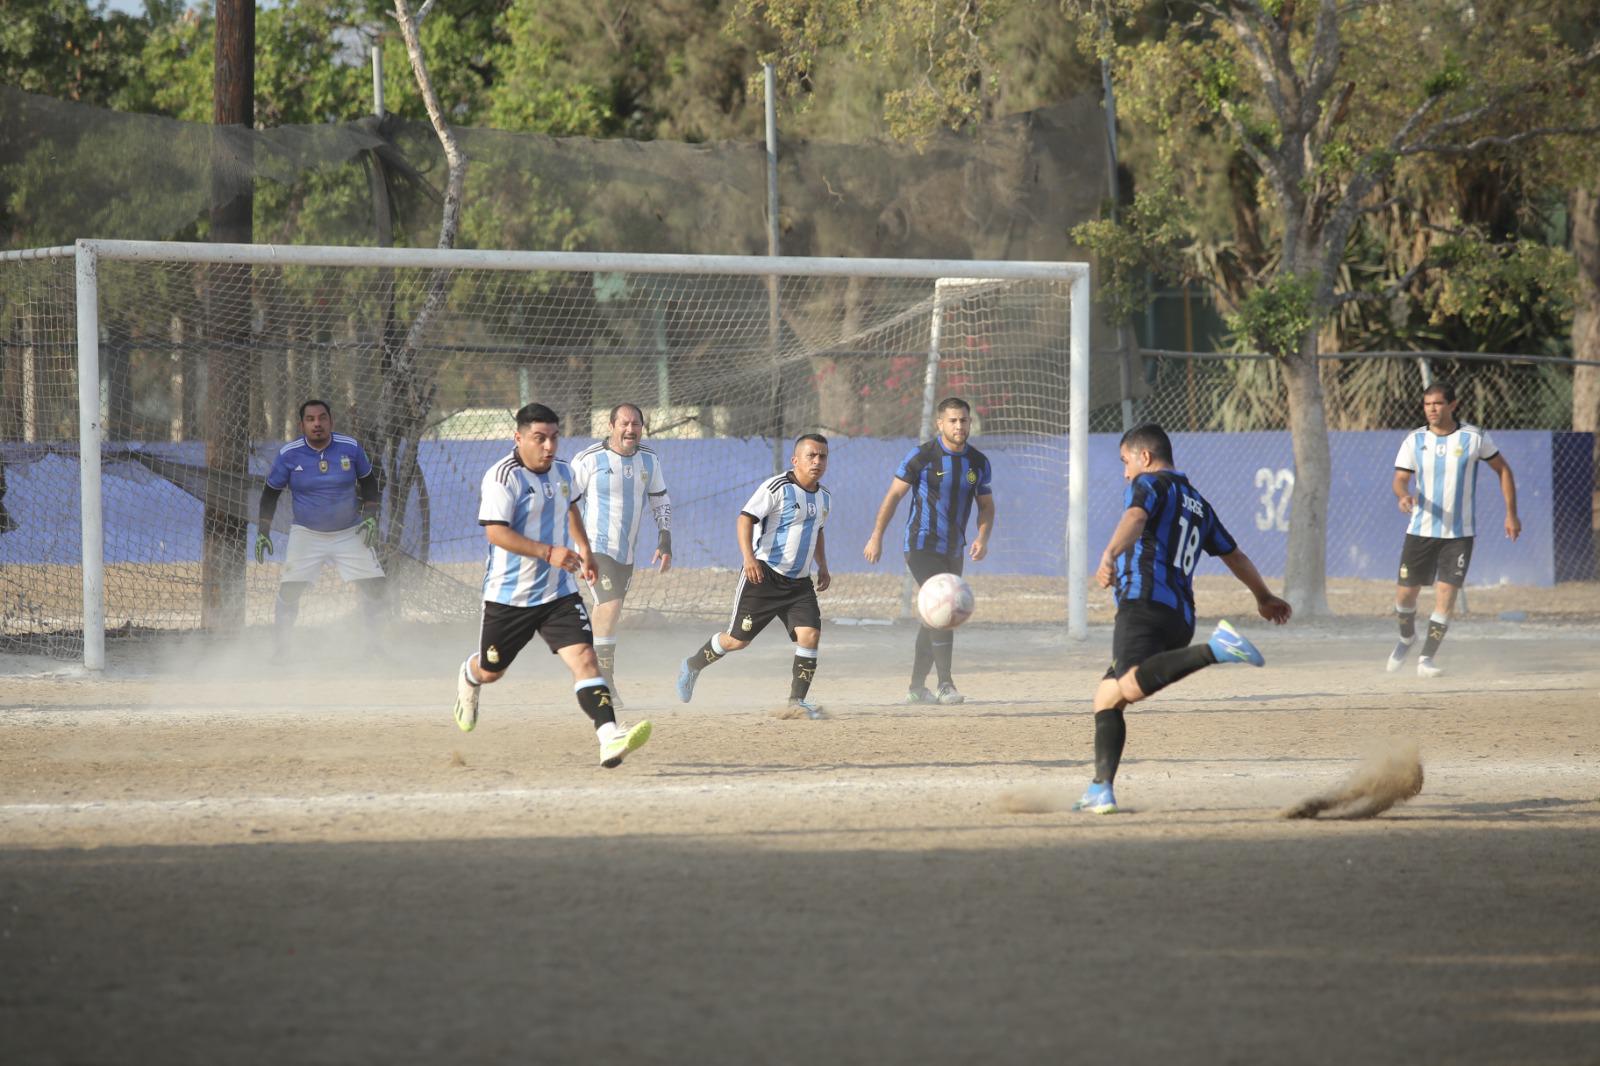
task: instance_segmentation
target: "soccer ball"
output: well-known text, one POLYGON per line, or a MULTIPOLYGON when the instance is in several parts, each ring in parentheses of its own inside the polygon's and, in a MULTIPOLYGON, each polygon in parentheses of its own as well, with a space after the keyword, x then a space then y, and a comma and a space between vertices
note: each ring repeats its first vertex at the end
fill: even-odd
POLYGON ((922 585, 917 596, 917 607, 919 615, 928 626, 938 629, 953 629, 961 625, 971 617, 975 608, 974 595, 968 583, 956 574, 944 573, 933 576, 922 585))

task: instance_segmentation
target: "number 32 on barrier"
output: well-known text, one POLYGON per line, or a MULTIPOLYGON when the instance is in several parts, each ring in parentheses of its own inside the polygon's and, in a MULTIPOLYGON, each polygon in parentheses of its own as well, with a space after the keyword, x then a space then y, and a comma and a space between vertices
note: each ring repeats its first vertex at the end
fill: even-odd
POLYGON ((1256 488, 1262 490, 1259 499, 1260 507, 1253 517, 1258 530, 1287 532, 1288 528, 1295 477, 1293 470, 1262 467, 1255 472, 1254 483, 1256 488))

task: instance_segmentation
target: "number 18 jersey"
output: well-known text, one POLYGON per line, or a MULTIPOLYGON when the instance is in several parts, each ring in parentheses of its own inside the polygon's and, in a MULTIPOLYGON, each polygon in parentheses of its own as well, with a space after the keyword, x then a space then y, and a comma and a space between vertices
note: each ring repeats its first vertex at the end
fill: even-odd
POLYGON ((1125 509, 1137 507, 1147 511, 1147 520, 1138 541, 1116 559, 1117 597, 1119 605, 1135 601, 1154 602, 1179 611, 1191 625, 1195 616, 1192 576, 1202 551, 1218 557, 1236 551, 1236 544, 1210 505, 1179 471, 1162 470, 1140 474, 1129 483, 1125 496, 1125 509))

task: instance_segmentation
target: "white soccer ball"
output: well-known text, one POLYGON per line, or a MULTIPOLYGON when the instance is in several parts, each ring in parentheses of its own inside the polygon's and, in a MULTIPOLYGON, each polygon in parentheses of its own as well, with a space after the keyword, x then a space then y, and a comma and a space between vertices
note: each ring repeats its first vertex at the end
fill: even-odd
POLYGON ((965 580, 956 574, 945 573, 933 576, 921 586, 917 596, 917 607, 919 615, 928 626, 938 629, 953 629, 961 625, 971 617, 975 608, 975 599, 971 588, 965 580))

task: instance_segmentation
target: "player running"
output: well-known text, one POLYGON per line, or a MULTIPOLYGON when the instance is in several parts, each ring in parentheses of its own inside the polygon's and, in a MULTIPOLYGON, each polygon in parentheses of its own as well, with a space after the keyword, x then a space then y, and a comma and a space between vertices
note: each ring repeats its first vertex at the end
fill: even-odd
POLYGON ((279 657, 288 651, 302 596, 326 564, 335 565, 341 577, 359 591, 367 625, 369 652, 381 654, 380 633, 386 576, 373 550, 378 542, 379 483, 368 457, 355 438, 334 433, 330 405, 319 399, 307 399, 298 410, 303 436, 283 446, 274 460, 259 499, 254 557, 259 565, 274 551, 269 533, 281 493, 287 488, 292 496, 293 518, 275 604, 274 650, 279 657))
POLYGON ((594 599, 592 617, 596 658, 617 710, 622 706, 614 675, 617 625, 634 569, 635 543, 647 506, 658 530, 658 543, 650 561, 663 573, 671 567, 671 504, 658 455, 640 442, 646 428, 641 408, 631 403, 620 403, 610 413, 608 438, 579 452, 571 461, 575 497, 580 500, 583 523, 592 536, 593 560, 598 577, 590 584, 594 599))
POLYGON ((1405 436, 1396 458, 1392 488, 1402 513, 1411 515, 1399 565, 1396 602, 1400 639, 1386 663, 1388 672, 1400 670, 1415 639, 1415 616, 1421 585, 1435 584, 1434 606, 1416 670, 1420 677, 1433 678, 1444 672, 1432 660, 1446 633, 1458 591, 1464 583, 1473 550, 1476 464, 1483 460, 1498 475, 1505 506, 1505 535, 1514 542, 1522 529, 1516 509, 1516 486, 1511 468, 1487 432, 1471 424, 1459 423, 1454 416, 1459 403, 1452 385, 1438 382, 1424 389, 1423 404, 1426 424, 1405 436), (1415 479, 1416 494, 1409 487, 1415 479))
POLYGON ((1160 426, 1148 423, 1124 433, 1119 447, 1126 482, 1125 509, 1101 559, 1096 578, 1104 588, 1115 584, 1118 607, 1114 623, 1113 662, 1095 691, 1095 775, 1075 809, 1104 814, 1118 810, 1112 786, 1126 740, 1125 708, 1211 664, 1237 662, 1264 666, 1262 654, 1226 621, 1219 621, 1207 643, 1191 646, 1195 623, 1192 576, 1201 551, 1218 557, 1255 596, 1260 616, 1281 625, 1290 619, 1291 605, 1271 593, 1251 561, 1237 546, 1209 504, 1174 466, 1170 438, 1160 426))
POLYGON ((828 442, 821 434, 806 434, 796 440, 789 472, 769 478, 758 487, 735 520, 743 564, 728 630, 714 635, 680 667, 676 690, 682 702, 690 702, 700 671, 732 652, 746 647, 773 619, 781 617, 795 646, 788 706, 816 719, 823 716, 821 707, 806 700, 817 663, 821 621, 817 592, 826 591, 831 581, 825 553, 824 528, 831 507, 831 493, 819 483, 828 463, 828 442), (809 573, 814 558, 816 566, 815 585, 809 573))
MULTIPOLYGON (((877 513, 874 527, 862 555, 873 565, 881 558, 883 536, 901 499, 911 493, 904 542, 905 561, 918 586, 940 573, 962 574, 966 557, 978 562, 985 557, 995 518, 990 462, 982 452, 968 443, 971 426, 970 406, 963 399, 952 397, 942 400, 937 408, 937 436, 911 450, 900 463, 877 513), (976 538, 966 545, 966 528, 975 502, 978 514, 976 538)), ((906 703, 960 704, 964 699, 952 679, 953 630, 936 630, 924 624, 918 630, 906 703), (925 684, 930 667, 937 668, 938 692, 931 692, 925 684)))
POLYGON ((471 731, 477 723, 480 686, 497 681, 537 633, 570 669, 579 706, 595 725, 602 767, 612 768, 649 739, 653 726, 646 720, 624 730, 616 721, 609 688, 600 673, 593 646, 590 622, 572 574, 581 572, 591 582, 595 576, 591 549, 575 497, 570 465, 555 458, 559 437, 559 417, 547 407, 533 402, 517 411, 512 454, 491 466, 482 479, 479 518, 490 546, 485 570, 479 650, 468 657, 458 671, 454 717, 461 731, 471 731))

